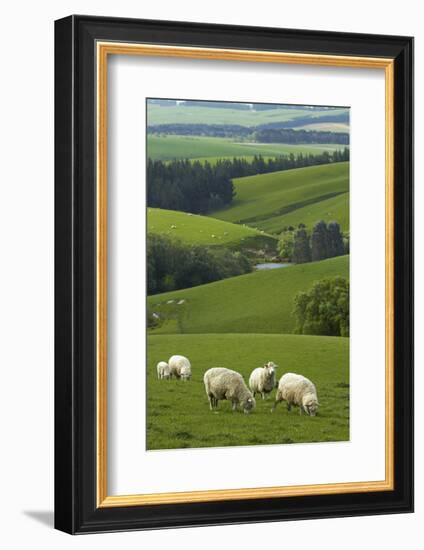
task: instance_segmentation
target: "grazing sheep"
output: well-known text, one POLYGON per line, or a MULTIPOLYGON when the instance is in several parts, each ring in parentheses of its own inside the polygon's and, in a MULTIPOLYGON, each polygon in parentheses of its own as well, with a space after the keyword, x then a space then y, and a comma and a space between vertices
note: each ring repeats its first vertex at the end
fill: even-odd
POLYGON ((225 368, 210 368, 204 375, 205 390, 209 400, 211 410, 217 408, 219 400, 231 400, 233 412, 237 409, 238 404, 241 408, 247 414, 256 407, 256 402, 252 394, 247 387, 242 377, 238 372, 225 368))
POLYGON ((169 379, 170 377, 170 369, 168 363, 162 361, 157 364, 157 371, 158 379, 169 379))
POLYGON ((281 378, 279 382, 276 396, 276 400, 272 409, 272 413, 280 401, 285 400, 287 403, 287 408, 289 412, 292 405, 299 406, 299 411, 301 415, 303 411, 310 416, 315 416, 319 406, 316 389, 315 385, 310 380, 303 376, 293 373, 286 373, 281 378))
POLYGON ((191 365, 189 359, 183 356, 179 355, 175 355, 170 358, 168 362, 170 370, 170 377, 174 376, 179 379, 180 378, 183 380, 187 380, 191 378, 191 365))
POLYGON ((265 399, 269 393, 273 390, 276 385, 275 369, 278 367, 272 362, 268 362, 263 367, 259 367, 253 370, 250 376, 249 381, 249 386, 255 398, 256 393, 260 393, 263 399, 265 399))

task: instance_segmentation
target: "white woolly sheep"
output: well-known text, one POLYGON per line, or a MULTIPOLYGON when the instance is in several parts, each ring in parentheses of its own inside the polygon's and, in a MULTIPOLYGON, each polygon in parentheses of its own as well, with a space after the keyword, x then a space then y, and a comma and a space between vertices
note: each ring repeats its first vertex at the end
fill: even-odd
POLYGON ((191 365, 189 359, 183 356, 179 355, 175 355, 170 358, 168 362, 170 370, 170 375, 171 379, 174 376, 179 379, 180 378, 183 380, 187 380, 191 378, 191 365))
POLYGON ((219 400, 231 400, 233 412, 236 410, 238 405, 247 414, 251 412, 256 406, 256 402, 252 394, 246 385, 242 377, 238 372, 225 368, 210 368, 204 375, 204 380, 205 390, 209 400, 211 411, 217 408, 219 400))
POLYGON ((267 362, 263 367, 259 367, 253 370, 250 376, 249 381, 249 386, 255 398, 256 393, 260 393, 263 399, 273 390, 276 385, 275 369, 278 367, 272 362, 267 362))
POLYGON ((157 365, 157 371, 158 379, 169 379, 170 377, 170 369, 168 363, 164 362, 165 361, 160 361, 157 365))
POLYGON ((299 406, 299 411, 301 415, 303 411, 310 416, 315 416, 319 406, 316 389, 315 385, 306 377, 293 373, 286 373, 281 378, 279 382, 276 396, 276 400, 272 409, 274 411, 278 403, 284 399, 287 403, 287 408, 289 412, 292 405, 299 406))

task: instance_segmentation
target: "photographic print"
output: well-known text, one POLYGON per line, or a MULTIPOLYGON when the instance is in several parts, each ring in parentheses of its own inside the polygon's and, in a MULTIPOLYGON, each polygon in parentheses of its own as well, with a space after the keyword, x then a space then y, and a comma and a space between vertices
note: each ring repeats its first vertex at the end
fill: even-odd
POLYGON ((147 100, 147 387, 147 450, 343 441, 349 440, 349 109, 345 107, 251 103, 152 98, 147 100))
POLYGON ((126 19, 72 15, 55 23, 55 527, 71 534, 409 512, 413 510, 413 124, 413 39, 408 37, 126 19))

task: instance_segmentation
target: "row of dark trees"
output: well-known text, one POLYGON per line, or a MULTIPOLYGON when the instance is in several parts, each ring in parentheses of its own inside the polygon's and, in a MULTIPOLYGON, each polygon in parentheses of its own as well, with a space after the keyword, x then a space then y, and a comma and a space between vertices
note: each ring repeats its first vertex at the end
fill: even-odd
POLYGON ((186 160, 178 160, 167 162, 149 160, 147 166, 147 206, 202 214, 222 207, 231 203, 235 193, 231 177, 225 167, 220 162, 213 166, 209 163, 193 162, 186 160))
POLYGON ((280 238, 279 248, 280 252, 280 256, 296 263, 305 263, 313 261, 317 261, 346 254, 348 250, 344 241, 340 226, 337 222, 333 221, 327 224, 323 221, 319 221, 312 229, 311 235, 309 235, 304 225, 300 224, 298 228, 286 231, 280 238))
POLYGON ((259 129, 253 133, 253 141, 264 143, 291 143, 296 144, 319 143, 323 144, 332 143, 345 145, 349 145, 349 134, 342 132, 321 131, 311 130, 296 130, 289 128, 281 128, 279 129, 271 128, 259 129))
POLYGON ((147 286, 149 295, 196 286, 250 272, 252 268, 249 261, 243 254, 224 248, 210 248, 198 245, 188 245, 164 236, 149 233, 147 239, 147 286))
POLYGON ((331 114, 330 110, 328 115, 323 115, 318 118, 311 118, 310 116, 300 117, 295 118, 291 120, 285 121, 270 122, 262 124, 257 127, 259 129, 283 129, 294 128, 315 123, 325 123, 329 122, 342 123, 349 124, 349 110, 345 110, 341 113, 331 114))
POLYGON ((316 155, 291 154, 267 159, 258 154, 250 161, 244 158, 220 159, 214 164, 207 162, 184 160, 177 160, 166 162, 148 159, 147 168, 147 203, 149 207, 154 207, 203 214, 223 207, 231 203, 235 194, 234 186, 232 180, 234 178, 304 167, 345 161, 349 160, 349 148, 342 151, 326 152, 316 155))
POLYGON ((233 124, 200 124, 168 123, 148 126, 148 134, 152 134, 217 137, 237 138, 252 142, 267 143, 307 144, 322 143, 329 143, 349 145, 349 134, 344 132, 338 132, 311 130, 303 130, 290 128, 286 128, 285 125, 290 123, 273 123, 251 127, 244 126, 233 124))

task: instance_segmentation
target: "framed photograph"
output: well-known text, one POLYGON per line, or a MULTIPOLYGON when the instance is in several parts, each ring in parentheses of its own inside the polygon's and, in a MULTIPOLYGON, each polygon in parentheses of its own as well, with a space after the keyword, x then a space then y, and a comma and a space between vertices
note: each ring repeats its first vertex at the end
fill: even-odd
POLYGON ((71 534, 111 531, 406 512, 413 511, 413 134, 413 38, 404 37, 77 16, 70 16, 55 23, 55 526, 71 534))

